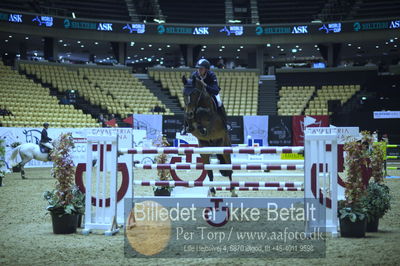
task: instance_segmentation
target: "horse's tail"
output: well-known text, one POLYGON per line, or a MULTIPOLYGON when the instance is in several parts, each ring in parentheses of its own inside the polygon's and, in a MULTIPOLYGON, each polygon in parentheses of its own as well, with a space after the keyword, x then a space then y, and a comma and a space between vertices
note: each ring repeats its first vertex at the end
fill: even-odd
POLYGON ((16 147, 13 151, 10 158, 11 164, 11 166, 13 166, 17 165, 16 160, 16 158, 19 153, 21 146, 22 145, 20 145, 16 147))

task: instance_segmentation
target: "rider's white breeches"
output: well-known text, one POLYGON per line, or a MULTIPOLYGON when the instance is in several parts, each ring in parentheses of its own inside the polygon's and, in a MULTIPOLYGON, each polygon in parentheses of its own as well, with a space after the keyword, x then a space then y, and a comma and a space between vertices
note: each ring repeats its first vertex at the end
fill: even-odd
POLYGON ((218 107, 221 107, 222 105, 222 101, 220 95, 221 94, 217 94, 216 96, 215 94, 215 97, 217 101, 218 107))
POLYGON ((51 143, 42 143, 42 145, 50 149, 53 149, 53 147, 51 143))

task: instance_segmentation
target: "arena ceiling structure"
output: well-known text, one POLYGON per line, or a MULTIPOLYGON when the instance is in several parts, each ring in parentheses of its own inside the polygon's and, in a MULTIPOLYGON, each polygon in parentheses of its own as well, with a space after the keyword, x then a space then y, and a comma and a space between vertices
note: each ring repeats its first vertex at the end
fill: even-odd
POLYGON ((194 1, 156 1, 157 5, 151 4, 146 1, 100 1, 96 4, 83 1, 27 1, 17 4, 12 1, 2 1, 0 6, 2 10, 0 23, 1 53, 22 57, 40 57, 52 60, 92 61, 97 63, 146 64, 151 65, 164 63, 170 66, 186 65, 191 66, 196 59, 203 57, 236 61, 237 65, 244 65, 265 72, 264 63, 269 62, 295 62, 311 60, 324 60, 336 65, 343 59, 388 57, 398 54, 400 20, 396 15, 400 9, 400 5, 393 1, 315 1, 305 4, 298 1, 252 1, 248 0, 222 1, 204 1, 211 11, 207 13, 201 5, 194 1))

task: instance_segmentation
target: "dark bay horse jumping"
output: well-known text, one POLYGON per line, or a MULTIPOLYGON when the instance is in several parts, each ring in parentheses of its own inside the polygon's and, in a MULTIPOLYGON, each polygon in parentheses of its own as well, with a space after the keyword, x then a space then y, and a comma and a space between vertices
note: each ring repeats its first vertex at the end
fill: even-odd
MULTIPOLYGON (((198 140, 200 147, 214 147, 231 146, 231 141, 223 120, 217 110, 217 106, 211 96, 201 82, 195 79, 195 84, 183 77, 182 80, 185 86, 183 90, 185 106, 184 108, 185 114, 185 120, 187 121, 190 133, 194 135, 198 140)), ((221 164, 231 164, 231 159, 230 154, 218 154, 217 157, 221 164)), ((221 175, 228 177, 231 182, 232 180, 232 170, 220 170, 221 175)), ((210 154, 200 154, 204 164, 210 164, 210 154)), ((213 170, 208 170, 208 176, 210 181, 213 181, 213 170)), ((231 188, 231 195, 235 197, 237 195, 234 188, 231 188)), ((212 196, 215 196, 215 188, 211 187, 210 192, 212 196)))

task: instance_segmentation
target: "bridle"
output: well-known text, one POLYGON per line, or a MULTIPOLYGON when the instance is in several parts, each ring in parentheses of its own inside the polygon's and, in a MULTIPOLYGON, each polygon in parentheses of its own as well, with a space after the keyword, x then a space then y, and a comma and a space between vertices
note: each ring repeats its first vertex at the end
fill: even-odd
POLYGON ((197 99, 197 100, 193 113, 193 117, 189 118, 190 119, 194 119, 197 111, 199 107, 199 103, 202 97, 205 92, 204 85, 201 89, 196 87, 194 89, 188 96, 187 94, 188 100, 187 105, 191 103, 190 102, 191 97, 190 96, 194 93, 192 92, 196 91, 200 93, 197 99))

